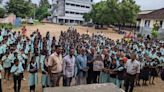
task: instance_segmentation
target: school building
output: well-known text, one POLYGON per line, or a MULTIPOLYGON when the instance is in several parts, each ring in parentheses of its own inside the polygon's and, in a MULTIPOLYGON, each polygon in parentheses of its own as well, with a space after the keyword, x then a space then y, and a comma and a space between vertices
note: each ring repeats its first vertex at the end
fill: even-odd
POLYGON ((66 24, 83 24, 84 21, 83 16, 84 13, 88 13, 91 9, 93 1, 94 0, 53 0, 53 3, 50 10, 51 12, 51 20, 53 23, 66 24))
POLYGON ((140 12, 139 16, 138 14, 137 22, 137 26, 139 26, 139 29, 140 33, 141 33, 146 36, 149 35, 151 36, 151 33, 153 26, 155 23, 158 24, 159 28, 158 32, 159 36, 160 39, 164 39, 164 8, 160 8, 162 9, 152 10, 144 11, 140 12))

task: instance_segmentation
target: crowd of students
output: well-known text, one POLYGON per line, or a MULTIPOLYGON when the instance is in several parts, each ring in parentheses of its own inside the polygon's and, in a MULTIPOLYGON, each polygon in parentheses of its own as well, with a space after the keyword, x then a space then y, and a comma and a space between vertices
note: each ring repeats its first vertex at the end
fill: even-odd
POLYGON ((149 80, 149 84, 155 84, 154 80, 159 74, 161 69, 163 68, 158 65, 164 63, 164 43, 159 40, 154 40, 143 38, 133 38, 129 40, 122 39, 115 41, 101 35, 93 34, 90 36, 87 34, 79 34, 74 28, 70 27, 67 31, 61 33, 58 40, 54 37, 50 36, 49 31, 44 37, 40 34, 39 30, 35 31, 28 37, 25 32, 23 27, 23 33, 19 32, 14 32, 7 29, 0 29, 0 57, 1 61, 0 68, 0 92, 2 92, 2 87, 1 83, 2 79, 10 81, 10 76, 12 73, 14 85, 14 92, 20 92, 21 86, 21 81, 26 80, 23 73, 27 70, 29 74, 28 80, 30 92, 35 92, 38 82, 38 76, 39 70, 41 70, 42 76, 42 88, 59 86, 60 79, 63 78, 63 86, 72 86, 72 80, 74 79, 76 85, 88 84, 97 83, 113 83, 122 89, 124 82, 125 90, 127 92, 132 92, 134 85, 139 86, 143 83, 143 85, 147 85, 149 80), (3 68, 4 70, 4 74, 2 74, 3 68), (141 79, 144 82, 140 82, 141 79))

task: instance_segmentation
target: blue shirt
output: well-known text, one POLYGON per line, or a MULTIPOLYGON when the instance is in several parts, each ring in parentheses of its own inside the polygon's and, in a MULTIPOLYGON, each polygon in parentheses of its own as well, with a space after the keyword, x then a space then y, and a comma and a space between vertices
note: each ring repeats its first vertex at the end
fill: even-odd
POLYGON ((85 55, 78 55, 76 59, 76 62, 78 70, 83 70, 81 69, 87 68, 87 56, 85 55))

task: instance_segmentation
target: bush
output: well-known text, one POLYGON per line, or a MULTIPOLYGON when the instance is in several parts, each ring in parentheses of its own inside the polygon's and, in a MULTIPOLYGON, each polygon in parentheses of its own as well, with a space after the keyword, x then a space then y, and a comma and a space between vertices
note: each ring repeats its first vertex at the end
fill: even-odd
POLYGON ((11 23, 2 23, 4 24, 0 24, 0 29, 5 28, 10 29, 14 28, 13 27, 11 23))
POLYGON ((157 38, 158 34, 158 32, 154 30, 152 32, 152 36, 153 38, 157 38))

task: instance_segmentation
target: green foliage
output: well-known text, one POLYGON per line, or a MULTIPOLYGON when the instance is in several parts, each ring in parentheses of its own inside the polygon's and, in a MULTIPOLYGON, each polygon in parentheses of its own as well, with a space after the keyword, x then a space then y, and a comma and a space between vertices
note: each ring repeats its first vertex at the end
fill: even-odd
POLYGON ((33 14, 30 13, 33 13, 33 6, 30 4, 32 3, 24 0, 9 0, 9 2, 7 2, 6 8, 8 12, 9 13, 13 13, 18 17, 23 17, 21 18, 29 17, 33 14))
POLYGON ((38 7, 40 8, 36 9, 36 18, 40 21, 50 15, 49 11, 48 13, 48 8, 46 7, 38 7))
POLYGON ((85 13, 83 16, 84 20, 87 22, 89 22, 91 18, 90 15, 90 13, 85 13))
POLYGON ((0 18, 3 18, 5 15, 5 9, 4 8, 0 8, 0 18))
POLYGON ((11 23, 7 24, 9 23, 2 23, 4 24, 0 24, 0 29, 3 28, 12 29, 13 27, 11 23))
POLYGON ((89 18, 88 17, 85 13, 84 18, 84 19, 88 20, 88 19, 92 19, 93 23, 107 25, 116 23, 118 24, 135 23, 136 21, 136 20, 139 10, 140 7, 137 5, 136 5, 134 0, 122 0, 122 2, 119 2, 119 0, 105 0, 107 1, 102 1, 98 3, 94 4, 91 11, 88 15, 90 15, 89 18))
POLYGON ((153 28, 151 34, 153 38, 157 38, 158 36, 158 31, 159 27, 157 23, 156 22, 153 26, 153 28))
POLYGON ((41 0, 39 6, 41 7, 45 7, 49 8, 50 6, 49 2, 47 1, 49 0, 41 0))

